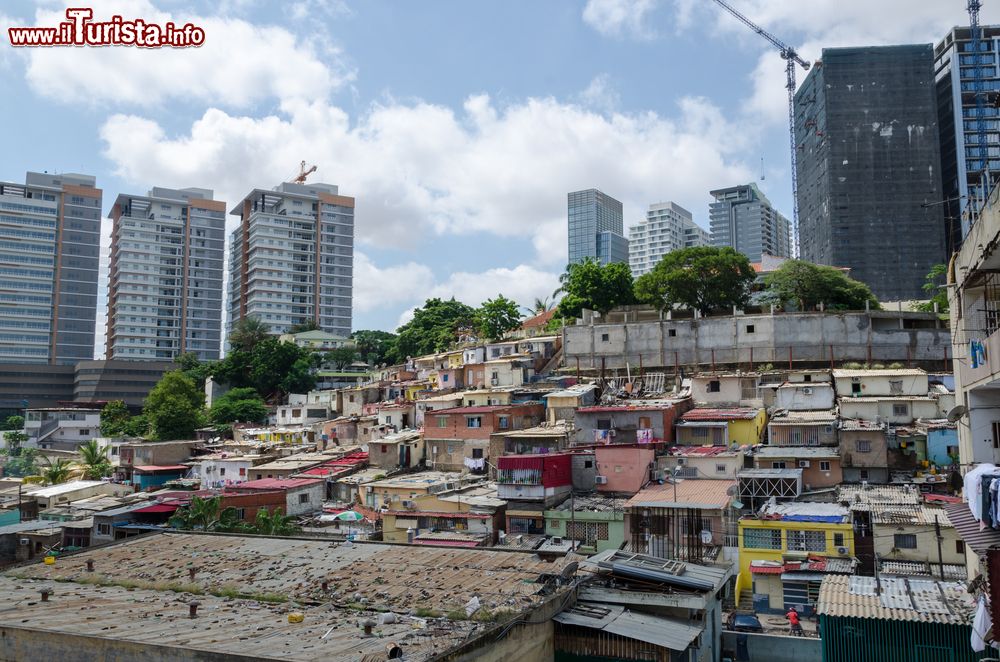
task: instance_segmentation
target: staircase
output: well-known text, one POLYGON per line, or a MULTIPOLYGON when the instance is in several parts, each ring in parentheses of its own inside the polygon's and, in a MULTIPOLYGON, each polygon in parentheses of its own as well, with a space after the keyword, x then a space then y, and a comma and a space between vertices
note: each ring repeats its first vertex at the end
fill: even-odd
MULTIPOLYGON (((751 589, 744 589, 740 595, 740 603, 738 609, 743 610, 753 610, 753 595, 751 589)), ((734 596, 730 594, 723 602, 723 611, 729 611, 737 609, 734 596)))
POLYGON ((542 375, 548 375, 551 371, 560 366, 563 358, 563 348, 560 346, 551 358, 537 374, 542 375))

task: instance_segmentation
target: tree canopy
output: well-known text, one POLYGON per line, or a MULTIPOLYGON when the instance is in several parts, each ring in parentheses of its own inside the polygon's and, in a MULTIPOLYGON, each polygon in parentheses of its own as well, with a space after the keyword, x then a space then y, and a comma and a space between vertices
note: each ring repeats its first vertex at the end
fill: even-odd
POLYGON ((271 335, 254 342, 250 350, 239 348, 231 341, 232 349, 223 360, 213 365, 213 378, 234 388, 253 388, 266 401, 278 401, 289 393, 305 393, 315 387, 315 378, 312 372, 319 360, 310 350, 299 347, 293 343, 283 343, 271 335))
POLYGON ((309 331, 320 330, 320 325, 314 320, 311 319, 301 323, 293 325, 289 328, 288 333, 293 334, 301 333, 309 331))
POLYGON ((500 294, 496 297, 485 301, 475 314, 475 320, 480 337, 493 341, 501 340, 508 332, 521 327, 521 315, 515 302, 500 294))
POLYGON ((929 295, 929 301, 915 305, 915 309, 924 312, 933 312, 937 303, 937 312, 946 316, 949 312, 949 302, 947 292, 944 286, 947 281, 947 266, 944 264, 935 264, 927 275, 925 283, 921 288, 929 295))
POLYGON ((268 407, 254 388, 243 387, 231 389, 213 402, 209 415, 212 422, 218 425, 223 425, 235 422, 249 422, 258 423, 267 420, 268 407))
POLYGON ((228 337, 228 341, 232 351, 252 351, 257 344, 270 336, 270 327, 266 324, 254 317, 246 317, 235 323, 228 337))
POLYGON ((104 477, 110 475, 112 471, 112 466, 108 456, 108 447, 105 446, 101 447, 96 439, 92 439, 82 444, 78 449, 79 458, 78 463, 83 467, 83 478, 90 480, 99 480, 104 477))
POLYGON ((423 306, 416 309, 412 319, 397 330, 397 360, 443 351, 455 343, 461 332, 475 328, 475 309, 454 299, 444 300, 437 298, 427 299, 423 306))
POLYGON ((867 285, 859 281, 852 279, 836 268, 815 264, 800 260, 788 260, 765 278, 766 294, 765 299, 783 306, 793 302, 801 311, 816 309, 821 303, 828 310, 861 310, 865 308, 866 302, 872 309, 879 309, 879 303, 867 285))
POLYGON ((557 310, 557 316, 565 318, 576 318, 580 316, 583 309, 595 310, 603 315, 615 307, 635 303, 632 275, 628 265, 623 263, 600 264, 597 260, 588 259, 581 262, 569 264, 560 278, 560 286, 554 294, 564 293, 557 310))
POLYGON ((348 367, 359 358, 359 353, 355 347, 347 346, 324 351, 321 357, 323 365, 335 370, 342 370, 348 367))
POLYGON ((743 307, 749 302, 752 285, 756 275, 747 257, 730 247, 710 247, 702 246, 677 250, 666 254, 654 268, 636 281, 635 288, 636 297, 642 302, 651 304, 664 311, 683 306, 705 314, 715 310, 730 309, 734 306, 743 307))
POLYGON ((195 381, 179 370, 166 372, 144 401, 143 411, 148 420, 151 438, 159 440, 192 439, 196 430, 204 423, 204 391, 197 386, 195 381))
POLYGON ((107 403, 102 409, 100 416, 100 432, 103 437, 123 437, 128 435, 131 416, 128 408, 123 400, 115 400, 107 403))
POLYGON ((374 366, 399 362, 396 350, 396 334, 379 330, 360 330, 354 332, 351 337, 354 341, 358 352, 364 361, 374 366))

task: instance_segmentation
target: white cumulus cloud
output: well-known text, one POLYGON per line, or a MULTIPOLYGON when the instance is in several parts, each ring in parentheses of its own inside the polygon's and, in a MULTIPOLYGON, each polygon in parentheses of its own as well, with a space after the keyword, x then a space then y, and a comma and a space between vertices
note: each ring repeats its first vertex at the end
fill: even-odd
POLYGON ((647 16, 657 7, 657 0, 588 0, 583 11, 583 20, 594 29, 603 34, 614 36, 630 36, 635 38, 644 39, 652 38, 656 32, 647 24, 647 16))

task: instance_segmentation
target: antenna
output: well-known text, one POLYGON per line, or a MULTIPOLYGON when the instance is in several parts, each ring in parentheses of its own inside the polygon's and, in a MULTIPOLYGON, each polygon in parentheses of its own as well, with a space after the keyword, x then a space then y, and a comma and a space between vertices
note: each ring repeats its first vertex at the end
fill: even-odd
POLYGON ((764 159, 762 155, 761 160, 760 181, 765 181, 766 177, 764 169, 764 159))

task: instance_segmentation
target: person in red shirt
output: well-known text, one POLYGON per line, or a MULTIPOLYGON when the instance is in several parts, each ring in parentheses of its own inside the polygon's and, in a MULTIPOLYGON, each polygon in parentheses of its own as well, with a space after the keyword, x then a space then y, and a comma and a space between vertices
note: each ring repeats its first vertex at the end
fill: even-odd
POLYGON ((798 614, 794 607, 791 607, 785 616, 789 620, 791 633, 794 636, 803 636, 803 632, 798 614))

